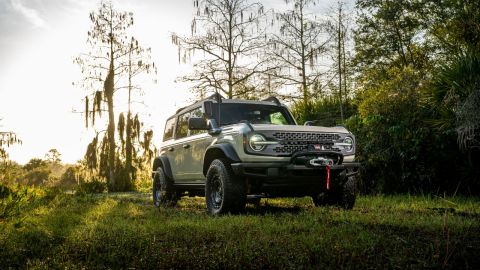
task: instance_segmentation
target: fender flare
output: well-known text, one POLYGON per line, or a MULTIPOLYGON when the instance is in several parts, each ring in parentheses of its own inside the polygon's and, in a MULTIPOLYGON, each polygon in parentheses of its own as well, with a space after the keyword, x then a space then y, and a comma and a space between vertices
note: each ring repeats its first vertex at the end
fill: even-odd
POLYGON ((152 179, 154 176, 155 172, 157 168, 161 166, 163 168, 165 175, 171 179, 173 179, 173 175, 172 173, 170 164, 168 159, 167 156, 163 155, 156 157, 153 163, 152 172, 152 179))
POLYGON ((206 177, 207 170, 208 172, 209 164, 213 161, 212 154, 214 158, 216 156, 220 154, 222 154, 233 163, 237 163, 241 161, 237 153, 231 144, 225 143, 221 143, 219 144, 211 145, 206 149, 203 160, 203 173, 206 177))

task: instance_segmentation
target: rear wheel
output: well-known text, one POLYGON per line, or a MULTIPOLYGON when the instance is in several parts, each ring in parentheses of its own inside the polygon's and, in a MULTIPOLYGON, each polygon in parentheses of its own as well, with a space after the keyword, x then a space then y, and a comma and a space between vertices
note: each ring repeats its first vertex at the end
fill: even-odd
POLYGON ((216 215, 227 213, 238 213, 244 210, 246 202, 246 191, 245 182, 241 179, 235 176, 228 161, 224 159, 215 159, 211 164, 208 170, 206 178, 205 193, 207 208, 211 214, 216 215))
POLYGON ((154 175, 153 182, 152 193, 154 205, 157 207, 164 206, 174 206, 177 202, 177 197, 173 188, 173 181, 165 175, 164 171, 162 167, 158 167, 154 175))
POLYGON ((257 197, 255 198, 253 198, 247 199, 247 203, 251 204, 256 207, 259 207, 261 202, 261 198, 257 197))

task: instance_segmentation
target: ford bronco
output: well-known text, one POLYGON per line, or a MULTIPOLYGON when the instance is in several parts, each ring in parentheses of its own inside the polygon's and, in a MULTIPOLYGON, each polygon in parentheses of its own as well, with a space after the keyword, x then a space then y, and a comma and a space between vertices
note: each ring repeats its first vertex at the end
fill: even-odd
POLYGON ((354 206, 356 195, 355 175, 360 165, 355 162, 355 136, 342 126, 331 127, 310 126, 311 122, 302 125, 298 125, 286 106, 282 104, 274 96, 262 101, 224 99, 217 94, 186 107, 179 109, 176 114, 167 119, 160 154, 153 162, 153 199, 155 206, 175 205, 180 196, 205 196, 207 208, 211 214, 238 213, 244 209, 247 202, 259 204, 261 198, 310 196, 316 206, 325 205, 336 205, 349 210, 354 206))

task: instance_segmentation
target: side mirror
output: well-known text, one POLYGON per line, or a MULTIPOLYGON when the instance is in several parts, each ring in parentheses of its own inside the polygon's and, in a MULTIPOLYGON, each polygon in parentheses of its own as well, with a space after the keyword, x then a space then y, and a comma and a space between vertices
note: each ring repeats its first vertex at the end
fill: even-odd
POLYGON ((315 121, 307 121, 303 124, 306 126, 314 126, 315 125, 315 121))
POLYGON ((209 129, 208 126, 207 121, 203 118, 191 117, 193 118, 189 118, 188 123, 188 128, 191 130, 205 130, 209 129))
POLYGON ((211 101, 205 101, 203 104, 203 109, 204 113, 207 117, 208 118, 212 118, 213 116, 213 102, 211 101))

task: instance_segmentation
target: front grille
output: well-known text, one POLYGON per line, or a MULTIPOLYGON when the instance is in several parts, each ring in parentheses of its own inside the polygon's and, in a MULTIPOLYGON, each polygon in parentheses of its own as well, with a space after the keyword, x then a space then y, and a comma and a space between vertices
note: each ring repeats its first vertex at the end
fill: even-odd
POLYGON ((298 132, 278 132, 273 134, 273 137, 281 141, 301 141, 324 142, 328 142, 335 141, 339 139, 340 139, 340 135, 335 133, 320 133, 298 132))
POLYGON ((340 135, 335 133, 319 133, 297 132, 278 132, 271 135, 275 138, 280 141, 280 146, 275 147, 273 151, 280 154, 291 154, 300 151, 307 151, 309 145, 318 144, 322 145, 325 150, 335 150, 331 148, 333 147, 334 141, 340 140, 340 135))

